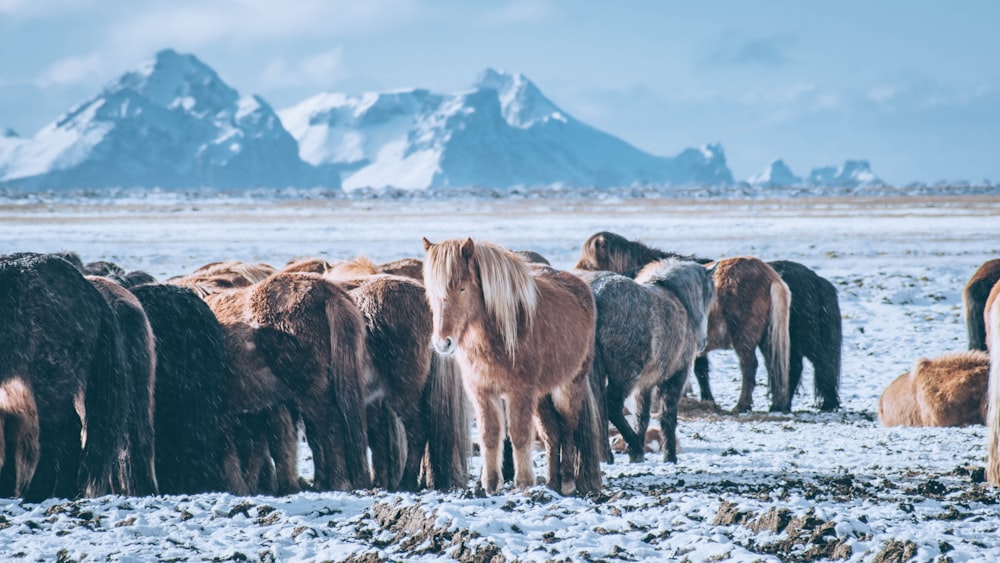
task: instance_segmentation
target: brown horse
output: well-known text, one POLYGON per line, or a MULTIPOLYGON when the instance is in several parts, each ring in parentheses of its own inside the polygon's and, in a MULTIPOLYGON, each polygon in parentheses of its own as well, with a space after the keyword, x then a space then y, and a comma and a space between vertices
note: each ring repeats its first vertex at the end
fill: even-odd
POLYGON ((984 424, 986 415, 989 356, 984 352, 976 350, 949 354, 932 359, 920 358, 911 370, 895 379, 886 388, 879 399, 878 418, 883 426, 935 426, 942 427, 984 424))
POLYGON ((987 350, 987 344, 988 340, 986 334, 987 325, 985 321, 984 314, 988 297, 991 291, 1000 279, 1000 258, 990 260, 982 264, 971 277, 965 286, 963 292, 963 300, 969 345, 969 350, 987 350))
MULTIPOLYGON (((627 444, 630 461, 639 462, 644 459, 644 441, 649 423, 651 390, 656 389, 660 400, 663 457, 666 462, 677 462, 676 433, 678 403, 692 363, 705 345, 707 337, 706 320, 715 291, 711 272, 695 263, 670 259, 651 262, 634 279, 608 272, 581 272, 581 277, 591 286, 597 307, 596 349, 591 383, 604 402, 601 432, 607 449, 607 424, 609 420, 616 426, 627 444), (637 426, 634 430, 623 415, 624 401, 634 390, 636 394, 637 426)), ((605 449, 606 461, 611 461, 610 452, 605 449)))
MULTIPOLYGON (((768 374, 771 399, 771 410, 787 412, 790 408, 789 365, 790 342, 789 327, 791 296, 789 288, 773 268, 756 257, 735 257, 718 261, 715 270, 716 299, 708 317, 708 345, 694 365, 703 400, 713 400, 708 382, 707 351, 733 348, 739 360, 742 376, 741 394, 734 411, 745 412, 752 408, 752 392, 755 385, 757 366, 756 348, 761 348, 768 374)), ((635 241, 630 241, 614 233, 602 232, 591 236, 582 246, 578 269, 612 271, 633 277, 650 261, 666 258, 692 259, 692 257, 657 250, 635 241)))
POLYGON ((57 256, 23 253, 0 257, 0 378, 0 421, 4 448, 0 448, 2 493, 37 500, 52 497, 99 496, 109 492, 114 465, 123 447, 128 421, 121 409, 132 401, 121 357, 121 334, 112 310, 100 293, 67 261, 57 256))
POLYGON ((470 441, 467 409, 460 376, 453 357, 438 357, 431 346, 432 316, 422 284, 410 278, 379 273, 379 266, 362 257, 355 260, 331 265, 325 276, 348 289, 364 316, 367 328, 367 344, 375 374, 374 382, 369 390, 368 421, 375 484, 384 488, 413 490, 419 487, 420 473, 423 468, 425 484, 440 489, 447 489, 467 481, 467 460, 470 441))
POLYGON ((988 404, 986 422, 988 429, 986 476, 989 483, 995 486, 1000 486, 1000 299, 996 299, 985 313, 986 318, 991 330, 990 355, 990 367, 988 389, 988 404))
MULTIPOLYGON (((303 421, 316 468, 314 485, 318 490, 364 488, 370 484, 367 456, 367 434, 363 415, 365 388, 371 367, 365 349, 365 329, 361 314, 345 290, 316 274, 280 272, 256 281, 271 268, 225 263, 210 265, 172 283, 195 287, 200 291, 224 328, 235 372, 231 390, 239 413, 271 413, 273 422, 290 420, 281 414, 281 408, 292 408, 303 421)), ((282 456, 274 461, 280 487, 296 489, 296 462, 287 456, 295 450, 286 444, 274 444, 270 454, 282 456)), ((286 429, 276 435, 285 437, 295 435, 286 429)))
POLYGON ((127 376, 123 382, 128 386, 122 393, 134 399, 121 406, 127 421, 127 435, 117 461, 111 489, 115 494, 134 495, 152 495, 158 492, 154 456, 154 401, 156 358, 154 336, 147 316, 141 304, 135 296, 113 279, 99 276, 86 276, 108 302, 121 329, 123 367, 127 376))
MULTIPOLYGON (((986 312, 991 310, 996 302, 1000 299, 1000 279, 995 284, 987 297, 984 309, 984 317, 986 312)), ((992 350, 994 345, 992 343, 993 333, 995 330, 995 326, 989 323, 984 321, 985 331, 985 341, 987 350, 992 350)))
POLYGON ((433 344, 440 354, 455 354, 476 413, 483 456, 482 487, 490 494, 498 491, 501 480, 501 441, 504 435, 502 398, 507 400, 509 433, 513 445, 516 487, 523 488, 535 485, 531 456, 534 428, 532 420, 536 416, 543 433, 548 456, 548 486, 565 494, 585 494, 601 489, 597 436, 596 405, 587 380, 593 357, 595 322, 595 304, 588 285, 574 275, 542 266, 533 267, 514 254, 496 245, 457 239, 435 244, 425 239, 424 280, 433 313, 433 344))

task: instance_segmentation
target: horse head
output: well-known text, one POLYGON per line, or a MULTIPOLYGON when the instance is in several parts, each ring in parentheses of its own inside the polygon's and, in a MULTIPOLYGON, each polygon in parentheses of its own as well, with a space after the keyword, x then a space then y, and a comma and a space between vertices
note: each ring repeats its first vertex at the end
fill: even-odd
POLYGON ((475 244, 470 237, 464 241, 453 240, 435 244, 424 238, 423 243, 427 254, 423 271, 424 282, 433 317, 432 343, 437 352, 444 355, 453 354, 457 349, 458 343, 472 320, 477 314, 481 315, 484 308, 482 294, 474 268, 473 259, 476 249, 475 244))

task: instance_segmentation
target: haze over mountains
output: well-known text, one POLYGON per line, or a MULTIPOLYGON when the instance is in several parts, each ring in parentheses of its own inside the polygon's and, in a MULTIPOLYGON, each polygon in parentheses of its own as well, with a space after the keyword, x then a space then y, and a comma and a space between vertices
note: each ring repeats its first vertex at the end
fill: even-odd
MULTIPOLYGON (((120 187, 237 189, 259 187, 399 188, 404 189, 539 186, 555 185, 605 188, 638 184, 726 186, 735 183, 720 143, 690 148, 672 157, 654 156, 572 117, 550 100, 525 76, 486 69, 470 89, 445 95, 418 88, 352 96, 335 93, 318 94, 277 113, 262 97, 242 96, 195 56, 168 49, 108 84, 104 89, 28 138, 6 129, 0 135, 0 186, 32 190, 120 187)), ((779 159, 749 181, 751 185, 771 187, 797 185, 848 187, 880 182, 866 161, 848 161, 843 166, 815 169, 802 181, 779 159)))

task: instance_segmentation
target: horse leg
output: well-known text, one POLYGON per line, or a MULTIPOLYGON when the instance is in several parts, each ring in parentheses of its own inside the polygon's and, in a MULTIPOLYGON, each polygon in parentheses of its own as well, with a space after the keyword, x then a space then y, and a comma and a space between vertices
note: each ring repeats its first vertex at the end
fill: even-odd
POLYGON ((792 398, 801 382, 802 373, 804 368, 802 351, 793 346, 789 352, 789 385, 788 389, 789 397, 789 409, 790 407, 792 398))
POLYGON ((559 415, 556 410, 550 395, 546 395, 538 400, 536 407, 536 419, 546 449, 547 465, 547 486, 553 490, 560 490, 561 477, 560 464, 561 459, 560 436, 559 425, 560 427, 559 415))
POLYGON ((513 394, 508 396, 509 416, 508 420, 510 437, 513 450, 514 470, 515 468, 514 483, 517 488, 522 489, 534 486, 535 480, 531 457, 534 434, 534 413, 537 407, 537 400, 532 396, 513 394))
POLYGON ((279 495, 285 495, 297 493, 300 489, 298 480, 297 461, 297 453, 298 439, 295 422, 287 406, 281 405, 272 410, 269 414, 268 435, 269 448, 274 464, 275 493, 279 495))
POLYGON ((611 421, 619 431, 626 443, 630 462, 635 463, 643 461, 643 438, 638 435, 632 428, 624 414, 624 397, 621 389, 616 386, 609 386, 607 394, 607 406, 608 416, 611 421))
POLYGON ((736 405, 733 411, 738 413, 749 412, 752 408, 753 397, 752 397, 758 364, 756 353, 756 347, 752 345, 750 346, 733 346, 739 361, 742 377, 742 384, 740 396, 736 405))
MULTIPOLYGON (((651 388, 641 389, 635 394, 636 412, 636 433, 640 440, 640 446, 633 462, 640 462, 644 460, 645 441, 651 414, 651 395, 652 389, 651 388)), ((634 459, 630 451, 630 462, 634 459)))
POLYGON ((679 400, 687 374, 687 368, 675 372, 658 386, 661 408, 660 423, 661 427, 663 456, 665 462, 676 463, 677 459, 677 450, 676 431, 679 400))
POLYGON ((303 417, 303 422, 306 439, 312 455, 314 471, 313 472, 313 489, 320 491, 329 489, 329 469, 327 466, 327 448, 317 437, 318 432, 309 418, 303 417))
POLYGON ((710 389, 709 378, 709 372, 710 370, 709 361, 707 352, 695 358, 694 365, 694 371, 699 387, 702 401, 715 402, 714 398, 710 389))
MULTIPOLYGON (((559 416, 559 425, 561 452, 560 475, 560 492, 565 496, 574 495, 577 491, 576 475, 577 467, 578 449, 575 437, 578 427, 581 423, 581 415, 589 390, 587 381, 584 374, 572 383, 566 386, 557 388, 552 394, 553 404, 559 416)), ((594 456, 592 446, 587 455, 594 456)))
POLYGON ((420 413, 417 413, 413 416, 409 417, 405 424, 406 456, 406 461, 399 485, 399 490, 416 491, 419 487, 419 479, 420 471, 427 447, 428 438, 425 425, 422 423, 420 413))
POLYGON ((481 450, 483 457, 483 465, 481 477, 481 483, 485 491, 489 494, 495 494, 499 489, 501 482, 500 467, 502 462, 500 442, 505 433, 503 412, 499 397, 485 389, 475 389, 474 394, 474 407, 479 429, 481 450))

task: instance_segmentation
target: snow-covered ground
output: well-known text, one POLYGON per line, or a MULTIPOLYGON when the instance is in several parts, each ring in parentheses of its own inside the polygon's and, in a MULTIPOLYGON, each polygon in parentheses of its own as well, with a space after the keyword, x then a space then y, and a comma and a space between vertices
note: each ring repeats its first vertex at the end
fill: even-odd
MULTIPOLYGON (((1000 256, 1000 196, 809 198, 771 200, 522 198, 518 199, 240 198, 0 199, 0 252, 75 250, 87 261, 105 259, 164 278, 222 258, 281 264, 293 257, 347 258, 363 253, 378 262, 422 254, 421 238, 476 237, 542 253, 558 267, 571 267, 586 236, 608 229, 666 249, 712 257, 752 254, 767 260, 790 259, 811 267, 838 286, 844 323, 842 411, 825 414, 814 409, 809 368, 790 415, 766 415, 765 372, 759 371, 754 414, 689 413, 679 424, 679 464, 667 465, 650 453, 645 463, 630 465, 624 457, 604 467, 605 493, 594 499, 562 498, 542 487, 480 499, 471 489, 449 493, 304 493, 284 498, 214 495, 50 501, 37 505, 0 500, 0 560, 70 560, 398 560, 452 558, 485 561, 498 554, 508 559, 778 561, 841 558, 855 561, 950 558, 953 562, 1000 560, 1000 495, 983 484, 984 428, 892 429, 880 427, 874 417, 881 389, 920 358, 965 348, 960 291, 970 275, 983 261, 1000 256)), ((722 408, 732 408, 738 395, 739 373, 732 352, 711 352, 713 390, 722 408)), ((545 455, 535 457, 541 474, 545 455)))

